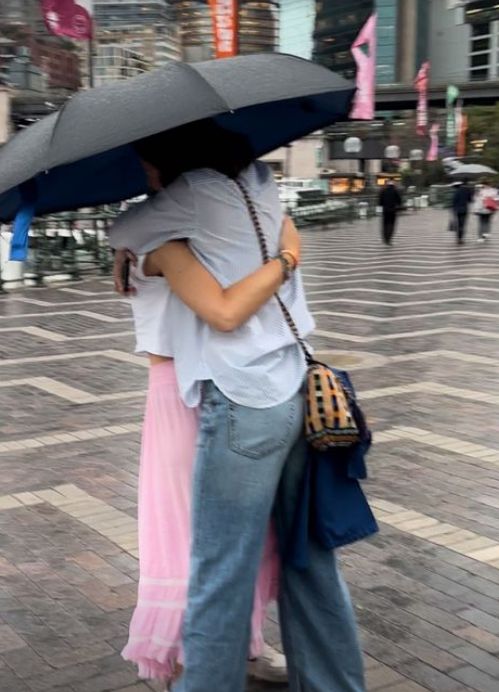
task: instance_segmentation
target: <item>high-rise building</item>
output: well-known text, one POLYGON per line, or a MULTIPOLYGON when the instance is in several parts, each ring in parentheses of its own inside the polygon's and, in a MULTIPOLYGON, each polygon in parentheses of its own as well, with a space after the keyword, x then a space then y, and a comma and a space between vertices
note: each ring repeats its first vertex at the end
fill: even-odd
POLYGON ((95 0, 94 5, 96 31, 98 43, 114 45, 120 44, 129 51, 137 53, 148 65, 159 67, 172 60, 180 60, 180 36, 171 5, 164 0, 95 0))
POLYGON ((106 83, 112 81, 134 77, 152 68, 151 64, 146 62, 141 52, 137 52, 123 43, 98 43, 94 52, 94 84, 98 86, 106 83))
POLYGON ((172 0, 180 30, 182 53, 182 58, 188 62, 207 60, 213 57, 214 53, 214 40, 213 23, 211 9, 206 0, 172 0))
POLYGON ((351 51, 351 46, 360 30, 374 10, 374 0, 319 0, 316 4, 316 13, 313 56, 314 60, 347 78, 354 78, 356 73, 356 64, 351 51))
POLYGON ((43 22, 40 0, 1 0, 0 9, 0 81, 23 89, 73 91, 80 86, 80 64, 77 48, 74 42, 49 34, 43 22))
POLYGON ((444 3, 439 0, 430 0, 431 14, 430 58, 432 65, 432 80, 439 84, 494 80, 499 80, 499 3, 495 0, 448 0, 444 3))
POLYGON ((246 54, 262 52, 272 52, 278 49, 279 41, 279 0, 239 0, 238 25, 238 48, 240 54, 246 54))
POLYGON ((355 78, 356 66, 351 50, 352 43, 371 14, 376 11, 378 16, 377 31, 377 82, 382 84, 399 83, 411 83, 421 63, 428 59, 428 38, 429 16, 428 0, 317 0, 315 22, 313 59, 350 79, 355 78))
POLYGON ((491 0, 468 1, 464 9, 464 22, 469 26, 469 41, 468 45, 469 67, 468 78, 473 81, 481 81, 499 78, 499 2, 491 0))
POLYGON ((316 4, 315 0, 280 0, 280 21, 279 19, 280 33, 279 48, 281 52, 298 56, 307 59, 312 59, 313 43, 313 36, 316 8, 316 4))
MULTIPOLYGON (((241 55, 259 52, 271 52, 277 50, 279 45, 279 0, 237 0, 238 51, 241 55)), ((214 42, 212 12, 207 0, 170 0, 175 9, 180 28, 183 58, 188 61, 208 60, 214 56, 214 42)))
POLYGON ((161 66, 172 60, 177 60, 181 58, 180 41, 180 36, 171 5, 164 0, 94 0, 94 4, 97 44, 122 45, 124 49, 141 57, 145 64, 155 67, 161 66))

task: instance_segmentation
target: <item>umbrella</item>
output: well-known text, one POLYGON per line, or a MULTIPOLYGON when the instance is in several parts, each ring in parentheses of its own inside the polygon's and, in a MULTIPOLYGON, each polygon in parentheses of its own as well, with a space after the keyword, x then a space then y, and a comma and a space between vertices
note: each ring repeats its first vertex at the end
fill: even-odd
POLYGON ((323 67, 296 57, 277 54, 263 54, 190 64, 173 62, 161 69, 131 79, 75 94, 61 109, 20 132, 0 150, 0 221, 11 221, 21 209, 38 215, 114 202, 140 195, 147 191, 146 179, 132 142, 197 121, 214 120, 219 126, 247 137, 256 157, 264 154, 314 131, 347 117, 354 92, 352 84, 323 67))
POLYGON ((496 175, 497 171, 488 166, 480 164, 461 164, 457 167, 453 168, 453 170, 449 172, 449 175, 454 176, 461 176, 492 175, 496 175))

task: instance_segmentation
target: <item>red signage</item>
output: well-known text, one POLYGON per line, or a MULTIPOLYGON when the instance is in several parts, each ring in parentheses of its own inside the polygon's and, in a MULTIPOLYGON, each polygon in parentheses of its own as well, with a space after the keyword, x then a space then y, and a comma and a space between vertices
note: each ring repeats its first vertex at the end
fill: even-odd
POLYGON ((93 0, 41 0, 45 23, 49 31, 54 35, 70 37, 79 40, 88 40, 92 38, 93 30, 93 0))
POLYGON ((215 44, 215 54, 216 58, 223 58, 232 57, 237 54, 237 15, 238 5, 237 0, 210 0, 213 21, 215 44))

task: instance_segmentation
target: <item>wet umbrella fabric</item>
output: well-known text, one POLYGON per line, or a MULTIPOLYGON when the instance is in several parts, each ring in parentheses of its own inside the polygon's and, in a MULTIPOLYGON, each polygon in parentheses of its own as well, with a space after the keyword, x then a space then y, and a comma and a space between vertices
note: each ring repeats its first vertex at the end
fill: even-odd
POLYGON ((451 171, 448 175, 455 176, 459 176, 463 177, 467 176, 486 175, 494 175, 498 172, 488 166, 481 164, 460 164, 451 171))
POLYGON ((26 182, 35 183, 36 195, 33 212, 38 215, 120 201, 146 192, 147 186, 143 171, 132 143, 147 136, 200 120, 212 119, 223 128, 247 136, 255 155, 259 156, 333 122, 347 117, 354 91, 352 84, 321 66, 299 58, 276 54, 265 54, 193 64, 171 63, 164 68, 121 82, 78 93, 70 99, 58 113, 52 114, 18 134, 0 152, 0 221, 10 221, 26 203, 26 182))

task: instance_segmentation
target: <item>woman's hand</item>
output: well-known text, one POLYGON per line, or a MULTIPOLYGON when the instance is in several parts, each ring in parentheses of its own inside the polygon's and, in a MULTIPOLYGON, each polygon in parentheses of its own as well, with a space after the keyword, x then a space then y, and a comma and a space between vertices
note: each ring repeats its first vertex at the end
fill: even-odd
POLYGON ((289 216, 285 216, 283 222, 281 231, 280 248, 281 251, 288 251, 296 258, 296 262, 299 263, 301 251, 301 239, 298 231, 293 221, 289 216))

